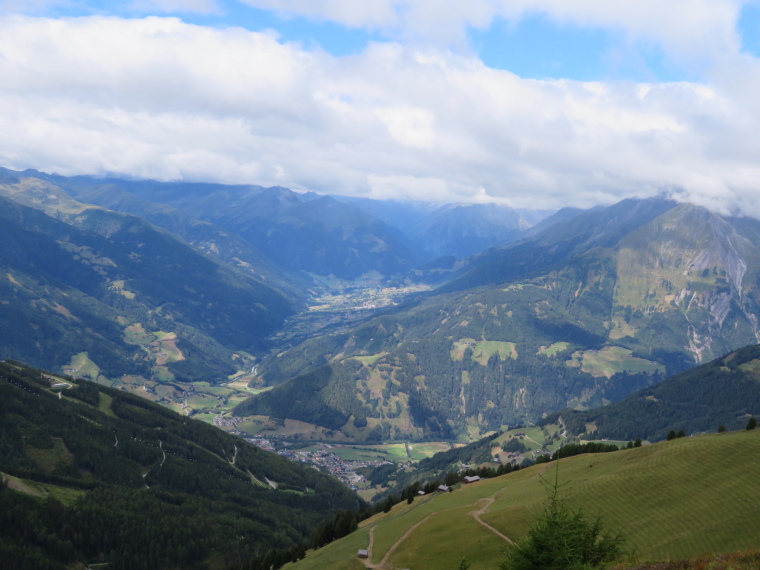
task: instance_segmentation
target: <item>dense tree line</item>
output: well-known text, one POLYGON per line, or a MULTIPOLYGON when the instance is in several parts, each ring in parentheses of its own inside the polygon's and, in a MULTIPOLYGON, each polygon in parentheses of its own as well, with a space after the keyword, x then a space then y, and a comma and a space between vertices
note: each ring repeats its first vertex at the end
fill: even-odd
POLYGON ((563 445, 553 453, 539 456, 535 463, 545 463, 559 459, 578 455, 586 453, 605 453, 617 451, 620 449, 618 445, 599 442, 589 442, 584 444, 576 443, 567 443, 563 445))

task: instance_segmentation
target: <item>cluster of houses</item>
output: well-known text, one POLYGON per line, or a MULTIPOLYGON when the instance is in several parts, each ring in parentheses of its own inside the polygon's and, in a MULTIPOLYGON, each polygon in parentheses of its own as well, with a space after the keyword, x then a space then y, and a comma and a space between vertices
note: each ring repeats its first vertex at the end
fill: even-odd
POLYGON ((269 439, 261 437, 255 437, 251 438, 245 438, 248 442, 260 448, 264 449, 268 451, 276 451, 274 443, 269 439))
MULTIPOLYGON (((220 414, 213 417, 213 424, 218 427, 222 428, 223 427, 236 428, 237 424, 241 422, 244 418, 240 418, 231 416, 223 416, 220 414)), ((251 442, 257 445, 259 445, 254 442, 251 442)))
POLYGON ((328 451, 330 444, 323 444, 325 449, 310 451, 295 451, 284 449, 276 450, 274 443, 269 439, 261 437, 246 438, 247 441, 265 450, 274 451, 283 456, 294 461, 308 464, 314 467, 328 472, 353 490, 357 490, 358 485, 367 481, 355 471, 361 468, 368 467, 376 467, 389 462, 385 461, 354 461, 344 460, 334 453, 328 451))
POLYGON ((324 450, 317 450, 315 451, 303 451, 289 452, 288 457, 297 461, 309 464, 327 471, 348 486, 353 490, 357 490, 359 484, 366 482, 364 478, 355 471, 365 467, 376 467, 389 462, 385 461, 370 461, 366 460, 356 461, 350 461, 342 459, 334 453, 324 450))
MULTIPOLYGON (((466 476, 462 478, 462 483, 467 484, 473 483, 481 480, 480 476, 474 475, 476 476, 466 476)), ((449 485, 442 484, 437 487, 437 491, 442 492, 450 492, 453 490, 449 485)), ((424 495, 424 491, 421 491, 417 494, 424 495)))

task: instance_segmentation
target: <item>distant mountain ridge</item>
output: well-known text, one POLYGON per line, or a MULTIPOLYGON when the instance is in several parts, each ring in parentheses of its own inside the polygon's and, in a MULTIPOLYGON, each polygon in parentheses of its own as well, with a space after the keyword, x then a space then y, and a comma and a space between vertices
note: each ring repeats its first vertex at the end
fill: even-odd
POLYGON ((42 178, 60 186, 81 200, 124 212, 141 216, 177 234, 177 216, 179 212, 191 220, 209 222, 221 230, 243 237, 251 247, 261 252, 283 268, 350 279, 369 271, 378 271, 387 276, 397 276, 437 256, 465 257, 491 247, 504 245, 522 236, 522 232, 547 215, 549 211, 520 211, 498 204, 445 204, 374 200, 365 198, 298 193, 282 187, 264 188, 260 186, 126 180, 83 176, 66 177, 33 171, 18 174, 42 178))
MULTIPOLYGON (((143 201, 168 206, 193 220, 210 223, 220 230, 241 238, 275 264, 289 271, 303 271, 320 275, 331 275, 344 279, 354 279, 373 271, 389 277, 401 275, 423 261, 422 255, 400 231, 350 205, 339 202, 333 198, 312 193, 300 194, 282 187, 236 186, 216 184, 167 183, 74 177, 60 181, 77 196, 98 198, 98 188, 117 188, 138 197, 143 201)), ((112 206, 119 207, 119 202, 111 201, 112 206)))
POLYGON ((411 231, 412 237, 427 251, 435 256, 452 255, 462 258, 478 253, 490 247, 506 244, 515 239, 528 225, 518 212, 509 207, 495 204, 449 204, 438 209, 415 226, 411 231))
POLYGON ((551 210, 518 210, 496 203, 477 204, 459 203, 441 204, 421 202, 380 201, 363 198, 338 197, 338 200, 352 204, 402 231, 430 257, 467 257, 492 247, 502 246, 528 235, 532 226, 553 215, 551 210))

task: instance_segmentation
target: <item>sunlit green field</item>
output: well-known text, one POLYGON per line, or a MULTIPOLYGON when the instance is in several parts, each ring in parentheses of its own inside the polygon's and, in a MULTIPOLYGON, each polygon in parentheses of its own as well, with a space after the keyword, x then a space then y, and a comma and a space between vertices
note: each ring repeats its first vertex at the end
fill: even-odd
POLYGON ((486 365, 490 357, 496 354, 503 360, 507 358, 517 359, 518 355, 516 349, 515 344, 511 342, 489 341, 476 341, 473 339, 461 339, 458 341, 454 342, 450 353, 451 359, 457 361, 462 360, 465 352, 468 347, 472 349, 472 358, 481 364, 486 365))
MULTIPOLYGON (((321 451, 332 453, 336 455, 341 459, 347 461, 382 461, 405 462, 411 459, 415 461, 429 457, 436 453, 450 449, 450 444, 443 442, 428 442, 417 444, 409 444, 411 458, 407 455, 405 443, 377 445, 352 445, 332 444, 328 447, 324 447, 318 444, 297 448, 291 448, 295 451, 304 451, 308 452, 321 451)), ((237 429, 242 428, 240 424, 237 429)))
POLYGON ((100 373, 100 369, 89 357, 87 352, 83 352, 72 356, 71 360, 68 367, 75 371, 76 376, 83 377, 92 381, 98 381, 100 373))
POLYGON ((582 370, 598 377, 610 377, 615 374, 624 372, 631 373, 647 373, 664 372, 664 367, 658 363, 632 356, 632 351, 621 347, 606 347, 598 351, 587 351, 572 354, 573 359, 568 361, 568 365, 581 366, 582 370))
POLYGON ((416 460, 420 460, 428 457, 432 457, 434 454, 451 449, 451 444, 444 442, 428 442, 424 443, 415 443, 409 444, 411 459, 416 460))

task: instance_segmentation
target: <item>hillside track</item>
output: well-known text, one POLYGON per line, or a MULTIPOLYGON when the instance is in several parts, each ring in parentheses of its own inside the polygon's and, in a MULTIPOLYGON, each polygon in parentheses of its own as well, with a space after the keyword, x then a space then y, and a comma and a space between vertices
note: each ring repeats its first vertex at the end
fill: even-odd
POLYGON ((480 519, 480 516, 486 513, 488 509, 493 503, 496 500, 492 497, 480 500, 484 502, 483 507, 476 511, 469 513, 476 522, 511 545, 515 545, 511 539, 480 519))
MULTIPOLYGON (((445 511, 440 511, 428 515, 420 521, 409 528, 389 549, 379 563, 373 564, 369 562, 365 562, 365 568, 382 569, 387 569, 387 564, 390 557, 394 552, 408 537, 413 531, 433 516, 445 511)), ((371 549, 374 537, 374 526, 370 531, 370 539, 369 556, 368 560, 371 560, 371 549)), ((453 509, 445 509, 449 511, 453 509)))
POLYGON ((611 453, 579 455, 466 485, 450 493, 438 493, 415 500, 412 505, 398 504, 388 514, 380 513, 360 526, 360 532, 327 546, 293 566, 305 570, 340 570, 364 568, 446 568, 465 557, 473 570, 493 569, 503 557, 505 548, 525 536, 530 523, 546 503, 548 487, 558 484, 560 497, 571 510, 580 509, 591 520, 601 517, 605 527, 625 536, 626 547, 636 551, 640 561, 685 559, 707 553, 719 554, 756 549, 760 532, 760 480, 757 476, 757 458, 760 453, 760 429, 683 438, 611 453), (370 541, 370 559, 357 561, 356 549, 365 549, 370 541))
MULTIPOLYGON (((364 564, 365 568, 371 569, 390 570, 388 563, 391 557, 402 544, 415 530, 430 520, 433 516, 452 511, 461 509, 463 507, 452 507, 429 514, 406 530, 403 535, 396 540, 386 552, 382 559, 376 563, 371 562, 374 543, 374 532, 377 525, 372 526, 369 533, 368 559, 364 564)), ((510 545, 515 545, 514 541, 487 523, 481 520, 481 515, 485 514, 490 506, 495 502, 497 495, 505 491, 509 487, 503 487, 498 490, 488 497, 478 499, 469 505, 476 509, 468 512, 475 522, 510 545)), ((546 471, 546 467, 536 473, 533 477, 538 477, 546 471)))
MULTIPOLYGON (((388 562, 394 553, 415 530, 430 520, 433 516, 452 511, 461 509, 461 506, 444 509, 429 514, 406 530, 390 547, 380 561, 376 563, 372 563, 374 540, 374 532, 377 525, 372 526, 369 533, 368 560, 364 562, 365 568, 384 570, 389 570, 388 562)), ((497 496, 508 490, 511 485, 507 485, 498 489, 490 496, 478 499, 469 505, 475 509, 467 514, 479 525, 505 542, 511 545, 515 544, 513 540, 480 518, 484 515, 495 501, 497 496)), ((529 478, 533 479, 542 477, 550 465, 548 464, 529 478)))

